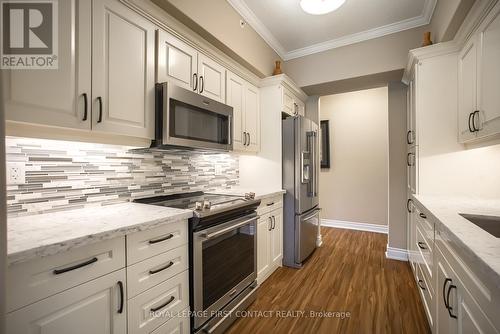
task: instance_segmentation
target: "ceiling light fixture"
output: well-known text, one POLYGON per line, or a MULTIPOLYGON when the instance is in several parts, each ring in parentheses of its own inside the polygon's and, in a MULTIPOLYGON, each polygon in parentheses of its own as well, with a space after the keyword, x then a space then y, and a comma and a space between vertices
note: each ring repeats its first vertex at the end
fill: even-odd
POLYGON ((345 2, 345 0, 301 0, 300 3, 301 8, 307 13, 314 15, 320 15, 328 13, 333 11, 337 9, 342 6, 345 2))

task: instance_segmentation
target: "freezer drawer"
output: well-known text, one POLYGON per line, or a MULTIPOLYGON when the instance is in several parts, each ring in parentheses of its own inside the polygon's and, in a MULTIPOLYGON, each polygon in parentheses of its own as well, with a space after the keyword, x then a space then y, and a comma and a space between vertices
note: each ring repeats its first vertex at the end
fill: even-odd
POLYGON ((295 255, 295 262, 300 265, 308 256, 312 254, 312 253, 316 247, 316 242, 318 231, 320 209, 316 208, 306 213, 301 215, 297 215, 295 221, 295 238, 296 242, 295 255))

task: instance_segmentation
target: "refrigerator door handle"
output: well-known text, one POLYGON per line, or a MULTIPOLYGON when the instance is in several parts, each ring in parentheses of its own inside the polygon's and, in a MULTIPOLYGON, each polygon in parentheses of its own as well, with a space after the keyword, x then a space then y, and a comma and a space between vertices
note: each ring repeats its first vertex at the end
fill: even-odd
POLYGON ((313 192, 313 197, 317 197, 317 193, 318 181, 317 183, 318 177, 317 158, 317 132, 315 131, 314 130, 312 139, 313 143, 313 158, 312 162, 313 170, 313 183, 314 187, 313 192))

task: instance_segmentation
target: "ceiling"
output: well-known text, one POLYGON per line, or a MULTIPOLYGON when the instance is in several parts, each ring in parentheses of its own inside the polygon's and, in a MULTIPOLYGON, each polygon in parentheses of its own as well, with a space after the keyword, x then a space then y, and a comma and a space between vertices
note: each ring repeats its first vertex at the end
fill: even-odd
POLYGON ((299 4, 300 0, 227 0, 243 18, 246 22, 252 26, 263 38, 284 60, 288 60, 390 34, 424 25, 429 24, 437 0, 346 0, 345 4, 335 11, 324 15, 311 15, 303 12, 299 4))

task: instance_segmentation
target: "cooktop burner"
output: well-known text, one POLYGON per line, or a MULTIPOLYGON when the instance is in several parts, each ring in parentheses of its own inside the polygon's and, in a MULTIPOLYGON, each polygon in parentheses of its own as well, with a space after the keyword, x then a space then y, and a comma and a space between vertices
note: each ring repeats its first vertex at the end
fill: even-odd
POLYGON ((213 194, 210 194, 199 191, 200 192, 190 192, 186 193, 152 197, 133 200, 134 202, 139 203, 176 208, 193 210, 193 221, 195 225, 203 224, 204 225, 210 224, 215 220, 227 219, 236 215, 240 215, 246 212, 254 210, 260 205, 260 200, 248 199, 242 196, 213 194))

